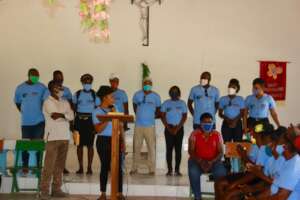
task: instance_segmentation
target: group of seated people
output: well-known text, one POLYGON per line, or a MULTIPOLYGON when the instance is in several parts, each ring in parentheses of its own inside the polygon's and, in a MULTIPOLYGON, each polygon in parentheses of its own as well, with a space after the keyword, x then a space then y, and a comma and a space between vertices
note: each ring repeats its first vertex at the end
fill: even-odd
POLYGON ((221 160, 223 154, 222 139, 219 133, 209 126, 212 120, 212 116, 208 114, 204 114, 201 118, 201 128, 193 132, 190 137, 189 144, 189 150, 190 158, 188 162, 188 168, 190 181, 195 200, 201 200, 201 182, 200 176, 204 173, 211 173, 214 179, 215 195, 215 200, 238 200, 242 199, 251 200, 300 200, 300 136, 299 125, 294 127, 291 123, 289 128, 281 126, 276 129, 269 123, 255 125, 251 130, 251 139, 244 142, 251 142, 251 148, 247 148, 241 144, 236 144, 236 150, 242 161, 243 170, 238 173, 228 173, 225 168, 221 160))

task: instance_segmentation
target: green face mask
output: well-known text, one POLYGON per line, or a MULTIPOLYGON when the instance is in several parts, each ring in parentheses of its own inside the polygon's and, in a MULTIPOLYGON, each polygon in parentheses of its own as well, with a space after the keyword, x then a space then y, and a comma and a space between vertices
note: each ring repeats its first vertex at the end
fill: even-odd
POLYGON ((34 84, 38 83, 39 81, 39 77, 37 76, 29 76, 30 81, 34 84))

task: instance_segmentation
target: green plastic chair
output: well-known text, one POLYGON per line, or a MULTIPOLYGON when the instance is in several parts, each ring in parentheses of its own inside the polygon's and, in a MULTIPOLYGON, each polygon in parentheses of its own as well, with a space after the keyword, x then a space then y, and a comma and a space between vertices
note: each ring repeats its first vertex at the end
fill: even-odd
POLYGON ((25 191, 33 191, 40 192, 39 188, 41 176, 41 173, 43 165, 43 157, 45 149, 45 142, 42 140, 19 140, 16 142, 15 153, 15 159, 14 166, 11 170, 13 176, 12 185, 12 193, 16 192, 25 191), (19 171, 23 169, 22 163, 21 165, 19 161, 21 155, 23 151, 35 151, 37 152, 39 156, 38 158, 38 162, 37 166, 29 166, 28 169, 35 175, 38 180, 38 183, 37 188, 29 188, 31 189, 20 188, 18 182, 17 176, 19 171))

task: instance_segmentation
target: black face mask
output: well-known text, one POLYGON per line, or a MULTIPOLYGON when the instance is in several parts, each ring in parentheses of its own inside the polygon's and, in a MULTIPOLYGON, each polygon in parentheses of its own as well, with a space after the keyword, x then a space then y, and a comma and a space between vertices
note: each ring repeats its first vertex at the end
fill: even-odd
POLYGON ((178 99, 180 95, 178 91, 171 91, 170 94, 171 99, 173 100, 177 100, 178 99))

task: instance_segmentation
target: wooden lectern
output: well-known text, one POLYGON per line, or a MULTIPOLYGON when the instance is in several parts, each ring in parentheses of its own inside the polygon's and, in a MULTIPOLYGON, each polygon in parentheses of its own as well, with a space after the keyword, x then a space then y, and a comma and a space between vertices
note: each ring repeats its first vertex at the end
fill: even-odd
POLYGON ((118 187, 119 169, 119 164, 120 166, 119 159, 119 144, 120 122, 133 122, 135 118, 131 115, 116 114, 112 113, 112 114, 105 115, 101 115, 97 116, 98 119, 103 122, 104 121, 112 121, 112 137, 111 144, 112 148, 111 149, 111 157, 112 155, 111 162, 111 200, 117 200, 118 187))

